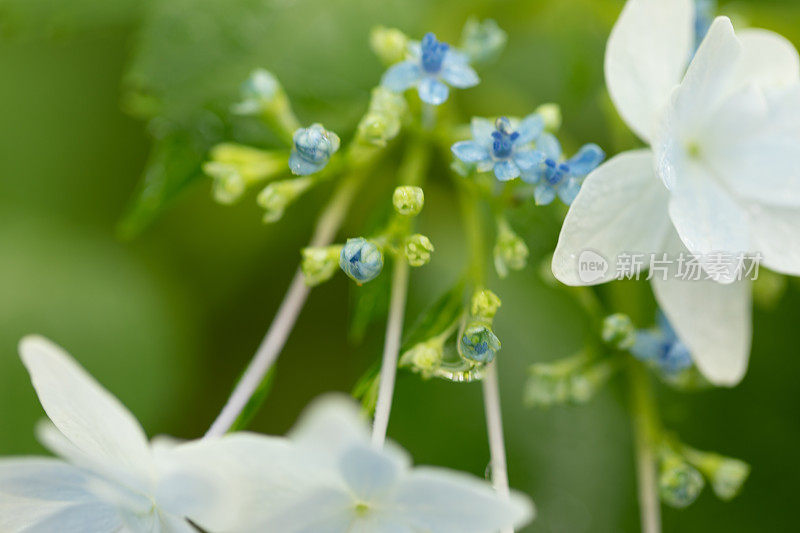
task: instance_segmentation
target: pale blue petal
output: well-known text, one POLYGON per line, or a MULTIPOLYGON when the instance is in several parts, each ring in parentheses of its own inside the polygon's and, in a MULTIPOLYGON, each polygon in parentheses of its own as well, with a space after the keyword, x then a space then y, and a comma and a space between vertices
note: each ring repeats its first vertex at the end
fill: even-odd
POLYGON ((485 159, 487 160, 482 161, 477 164, 477 172, 488 172, 494 169, 495 164, 494 160, 490 159, 485 159))
POLYGON ((518 166, 514 162, 506 160, 497 162, 494 166, 494 173, 498 180, 503 181, 509 181, 520 176, 521 172, 518 166))
POLYGON ((600 147, 595 144, 587 144, 582 147, 577 154, 566 162, 570 167, 571 173, 578 176, 586 176, 601 164, 605 158, 605 153, 600 147))
POLYGON ((529 149, 527 150, 522 150, 514 154, 513 158, 514 161, 521 170, 523 174, 527 171, 539 166, 543 161, 545 157, 544 154, 535 150, 529 149))
POLYGON ((561 158, 562 151, 560 143, 555 136, 549 133, 545 133, 540 136, 536 142, 536 149, 544 153, 547 158, 557 161, 561 158))
POLYGON ((398 481, 401 471, 401 465, 388 454, 373 448, 367 444, 355 446, 344 453, 340 460, 339 468, 350 491, 360 499, 364 501, 372 501, 379 498, 393 488, 398 481))
POLYGON ((521 176, 522 180, 530 184, 537 184, 542 180, 545 175, 545 170, 540 164, 529 169, 522 171, 521 176))
POLYGON ((474 141, 462 141, 454 144, 451 149, 455 156, 461 160, 468 163, 476 163, 490 159, 489 151, 486 146, 474 141))
POLYGON ((666 352, 661 360, 661 366, 667 373, 678 373, 691 367, 693 363, 689 349, 682 342, 678 341, 673 344, 666 352))
POLYGON ((408 50, 411 57, 415 59, 420 59, 422 55, 421 48, 421 43, 418 41, 413 41, 408 44, 408 50))
POLYGON ((676 333, 673 328, 666 316, 661 310, 658 310, 656 318, 656 322, 664 337, 667 342, 675 342, 679 340, 676 333))
POLYGON ((665 337, 659 332, 645 330, 641 330, 637 332, 634 345, 631 349, 631 353, 639 359, 643 361, 656 361, 661 357, 665 344, 665 337))
POLYGON ((495 130, 495 124, 489 119, 477 117, 473 117, 471 121, 471 131, 473 139, 481 143, 485 143, 490 147, 492 140, 492 134, 495 130))
POLYGON ((555 191, 552 186, 546 183, 540 183, 536 188, 534 192, 534 197, 536 205, 547 205, 553 202, 556 195, 555 191))
POLYGON ((381 85, 395 92, 401 93, 416 84, 422 77, 422 70, 420 65, 414 61, 409 60, 397 64, 390 67, 384 74, 381 81, 381 85))
POLYGON ((449 84, 454 87, 461 88, 467 88, 472 87, 478 84, 480 80, 477 74, 467 63, 457 61, 449 60, 450 56, 449 52, 444 61, 441 73, 441 77, 449 84))
POLYGON ((326 165, 327 161, 323 161, 319 163, 312 163, 305 159, 293 149, 289 159, 289 166, 293 174, 303 176, 312 174, 322 169, 326 165))
POLYGON ((465 53, 451 47, 448 50, 445 55, 444 62, 467 64, 469 63, 469 56, 465 53))
POLYGON ((522 145, 532 142, 541 136, 544 130, 544 119, 538 114, 534 113, 522 120, 519 124, 516 130, 519 134, 519 136, 514 143, 522 145))
POLYGON ((581 180, 575 177, 571 177, 558 188, 558 195, 562 202, 567 205, 571 205, 579 193, 581 185, 581 180))
POLYGON ((420 99, 424 102, 433 105, 439 105, 446 101, 449 93, 449 87, 437 79, 431 77, 427 77, 420 82, 418 88, 420 99))

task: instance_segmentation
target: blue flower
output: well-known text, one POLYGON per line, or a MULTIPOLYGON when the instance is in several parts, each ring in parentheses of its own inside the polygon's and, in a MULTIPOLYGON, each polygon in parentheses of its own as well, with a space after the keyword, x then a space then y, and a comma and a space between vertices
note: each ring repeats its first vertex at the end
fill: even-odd
POLYGON ((449 93, 448 85, 458 88, 468 88, 477 85, 480 81, 478 76, 468 63, 468 56, 451 48, 448 44, 438 41, 433 33, 427 33, 421 43, 412 43, 409 47, 411 58, 394 65, 387 70, 380 84, 395 92, 401 93, 412 87, 417 87, 420 99, 429 104, 438 105, 446 101, 449 93))
POLYGON ((473 140, 457 142, 451 148, 456 157, 465 163, 474 164, 479 172, 493 170, 498 180, 508 181, 534 171, 544 159, 543 154, 533 149, 531 143, 540 137, 544 129, 544 119, 539 114, 532 114, 520 121, 512 120, 502 116, 493 123, 489 119, 473 118, 471 126, 473 140))
POLYGON ((359 284, 371 281, 379 275, 383 267, 383 254, 376 244, 360 237, 348 239, 341 252, 339 260, 339 264, 341 268, 348 276, 359 284))
POLYGON ((578 194, 584 178, 600 164, 605 158, 605 153, 600 147, 594 144, 588 144, 583 146, 576 155, 566 161, 562 160, 562 150, 559 141, 551 134, 545 133, 537 140, 536 149, 543 154, 542 162, 531 172, 524 173, 522 177, 526 182, 537 185, 534 192, 534 197, 537 205, 548 205, 558 196, 566 205, 570 205, 578 194))
POLYGON ((689 349, 679 338, 663 313, 659 312, 657 318, 657 328, 650 330, 641 330, 637 332, 635 342, 631 350, 634 356, 643 361, 652 364, 667 374, 676 374, 691 367, 693 363, 689 349))
POLYGON ((479 363, 490 363, 495 357, 501 346, 500 342, 492 330, 484 323, 477 321, 467 326, 460 338, 460 350, 462 355, 469 360, 479 363))
POLYGON ((320 124, 314 124, 308 128, 300 128, 293 134, 293 146, 289 160, 289 165, 293 174, 302 176, 313 174, 326 166, 332 154, 338 150, 340 145, 340 138, 334 133, 327 130, 320 124))

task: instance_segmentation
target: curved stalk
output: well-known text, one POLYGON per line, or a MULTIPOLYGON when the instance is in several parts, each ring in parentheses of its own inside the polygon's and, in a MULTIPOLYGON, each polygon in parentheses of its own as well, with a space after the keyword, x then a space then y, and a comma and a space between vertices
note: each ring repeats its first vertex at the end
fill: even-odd
POLYGON ((658 430, 653 397, 649 377, 641 364, 631 357, 629 371, 631 387, 632 416, 635 446, 639 504, 640 508, 641 526, 643 533, 661 533, 660 505, 659 498, 655 446, 658 430))

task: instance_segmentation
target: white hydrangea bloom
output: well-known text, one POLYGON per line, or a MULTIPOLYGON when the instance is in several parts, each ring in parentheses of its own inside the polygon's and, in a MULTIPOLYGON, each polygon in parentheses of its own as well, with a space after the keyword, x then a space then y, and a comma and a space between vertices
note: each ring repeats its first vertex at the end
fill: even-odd
POLYGON ((515 493, 508 499, 498 495, 488 483, 472 476, 440 468, 424 467, 412 468, 410 459, 404 451, 389 442, 383 450, 371 446, 369 429, 352 399, 329 395, 315 402, 289 436, 295 454, 293 460, 271 460, 262 453, 248 467, 254 489, 249 513, 241 515, 235 531, 249 532, 278 531, 285 533, 413 533, 427 531, 441 533, 495 533, 502 529, 522 526, 532 518, 533 508, 528 498, 515 493), (277 502, 259 506, 258 488, 262 479, 275 475, 277 470, 285 479, 285 485, 292 488, 277 502))
POLYGON ((139 423, 126 408, 87 373, 62 349, 42 337, 26 337, 20 344, 20 351, 42 405, 51 421, 40 425, 39 434, 45 446, 63 458, 29 457, 0 458, 0 530, 4 533, 88 533, 144 532, 197 533, 187 519, 209 531, 229 531, 234 517, 238 516, 243 499, 238 492, 240 486, 230 474, 235 457, 242 444, 257 439, 259 453, 279 456, 286 448, 286 440, 242 435, 182 444, 160 440, 150 445, 139 423))
MULTIPOLYGON (((555 276, 566 284, 579 285, 578 258, 583 250, 594 250, 610 261, 623 252, 672 253, 690 252, 702 258, 718 252, 760 254, 766 267, 791 275, 800 275, 800 84, 800 61, 794 47, 780 35, 764 30, 746 30, 735 33, 729 19, 718 16, 692 59, 694 10, 692 0, 629 0, 611 34, 606 51, 605 73, 610 95, 623 120, 651 148, 624 153, 605 163, 587 178, 566 218, 552 264, 555 276)), ((751 282, 737 280, 733 269, 730 274, 699 282, 652 277, 656 298, 681 339, 688 345, 699 369, 715 384, 733 385, 740 381, 746 370, 751 340, 751 282)), ((594 283, 609 281, 615 274, 613 267, 594 283)))

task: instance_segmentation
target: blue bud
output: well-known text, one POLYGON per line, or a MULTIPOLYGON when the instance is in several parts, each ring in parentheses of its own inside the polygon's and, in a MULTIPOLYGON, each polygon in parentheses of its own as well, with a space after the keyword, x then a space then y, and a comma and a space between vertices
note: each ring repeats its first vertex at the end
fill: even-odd
POLYGON ((490 363, 495 357, 501 346, 500 341, 489 327, 483 322, 478 321, 468 324, 461 336, 459 344, 461 355, 470 360, 479 363, 490 363))
POLYGON ((383 254, 376 244, 363 238, 360 237, 348 239, 341 252, 339 263, 341 268, 348 276, 359 284, 365 283, 374 279, 379 275, 383 267, 383 254))
POLYGON ((293 140, 294 144, 289 161, 289 165, 293 173, 297 175, 307 175, 315 173, 326 166, 332 154, 338 150, 340 145, 340 138, 334 133, 327 130, 320 124, 314 124, 308 128, 300 128, 294 133, 293 140))

